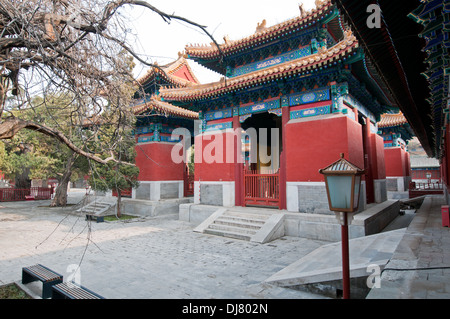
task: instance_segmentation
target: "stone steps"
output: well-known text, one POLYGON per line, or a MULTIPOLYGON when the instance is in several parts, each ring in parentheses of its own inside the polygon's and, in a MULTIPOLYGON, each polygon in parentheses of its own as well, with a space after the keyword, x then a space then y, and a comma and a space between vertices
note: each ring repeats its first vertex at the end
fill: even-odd
POLYGON ((258 216, 255 217, 247 215, 245 216, 234 215, 224 214, 215 220, 215 223, 218 224, 240 227, 248 228, 259 229, 264 225, 267 219, 268 218, 262 218, 258 216))
POLYGON ((96 215, 98 216, 104 213, 114 206, 116 204, 114 204, 107 202, 101 202, 95 201, 93 202, 88 204, 77 210, 77 212, 78 212, 91 215, 96 215))
POLYGON ((282 224, 282 215, 277 212, 271 213, 253 213, 233 211, 229 211, 225 209, 220 209, 201 224, 195 231, 202 232, 208 234, 244 240, 260 242, 266 242, 272 240, 274 229, 277 230, 283 228, 280 233, 284 234, 284 227, 282 224))
POLYGON ((252 236, 256 234, 257 231, 261 229, 265 222, 266 218, 253 214, 247 214, 236 212, 226 211, 211 223, 204 231, 204 233, 221 236, 239 239, 246 240, 250 241, 252 236))

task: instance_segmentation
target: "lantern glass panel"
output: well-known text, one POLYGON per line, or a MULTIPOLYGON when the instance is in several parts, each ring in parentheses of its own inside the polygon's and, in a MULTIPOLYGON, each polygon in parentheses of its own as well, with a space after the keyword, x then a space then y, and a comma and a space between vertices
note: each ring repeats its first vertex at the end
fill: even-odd
POLYGON ((328 184, 331 206, 336 209, 336 208, 347 209, 351 209, 353 204, 351 200, 352 194, 352 176, 344 175, 336 175, 332 176, 327 176, 327 180, 328 184))
POLYGON ((359 201, 360 185, 361 181, 361 177, 362 176, 359 175, 355 176, 354 194, 354 199, 353 208, 356 210, 358 207, 359 201))

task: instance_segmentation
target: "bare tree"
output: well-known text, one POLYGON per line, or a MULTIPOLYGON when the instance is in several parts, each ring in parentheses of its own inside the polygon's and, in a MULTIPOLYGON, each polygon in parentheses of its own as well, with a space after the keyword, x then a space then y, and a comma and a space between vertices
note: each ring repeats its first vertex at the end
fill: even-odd
MULTIPOLYGON (((114 142, 106 152, 112 156, 104 158, 85 147, 85 138, 96 139, 98 134, 91 134, 87 138, 82 129, 87 126, 101 133, 101 125, 94 125, 106 107, 117 121, 117 125, 121 126, 121 119, 130 117, 129 107, 132 89, 124 89, 124 84, 135 83, 131 72, 129 54, 148 66, 159 67, 146 62, 134 51, 127 38, 126 25, 118 13, 123 6, 140 6, 158 14, 165 21, 176 19, 200 28, 217 44, 213 37, 206 31, 206 27, 179 16, 164 13, 145 1, 131 0, 108 1, 102 0, 86 1, 82 0, 0 0, 0 139, 10 139, 19 131, 23 129, 35 130, 52 137, 67 145, 73 152, 100 163, 119 160, 114 157, 114 142), (20 109, 32 107, 29 101, 34 95, 40 95, 44 97, 63 93, 72 95, 71 112, 67 119, 74 128, 78 128, 79 138, 77 142, 65 135, 59 126, 21 118, 20 109)), ((49 106, 46 111, 51 115, 53 111, 49 106)), ((61 105, 62 109, 69 105, 61 105)))

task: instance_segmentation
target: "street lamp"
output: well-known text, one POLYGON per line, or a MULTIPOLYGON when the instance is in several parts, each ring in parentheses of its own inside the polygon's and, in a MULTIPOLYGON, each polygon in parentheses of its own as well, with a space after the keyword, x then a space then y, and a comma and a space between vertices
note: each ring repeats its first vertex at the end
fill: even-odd
POLYGON ((351 214, 350 223, 354 212, 358 209, 361 178, 365 171, 344 159, 344 154, 342 152, 339 160, 320 170, 319 173, 324 175, 329 205, 329 209, 335 212, 341 226, 342 257, 343 279, 343 299, 350 299, 350 285, 349 262, 348 229, 349 220, 348 215, 351 214))

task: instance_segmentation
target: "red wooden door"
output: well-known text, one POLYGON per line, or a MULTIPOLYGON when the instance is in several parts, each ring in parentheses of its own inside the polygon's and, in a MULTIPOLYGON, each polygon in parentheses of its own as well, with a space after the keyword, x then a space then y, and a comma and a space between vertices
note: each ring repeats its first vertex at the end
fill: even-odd
POLYGON ((280 176, 279 171, 267 173, 260 173, 255 170, 244 170, 244 206, 259 206, 280 207, 280 199, 279 188, 280 176))

